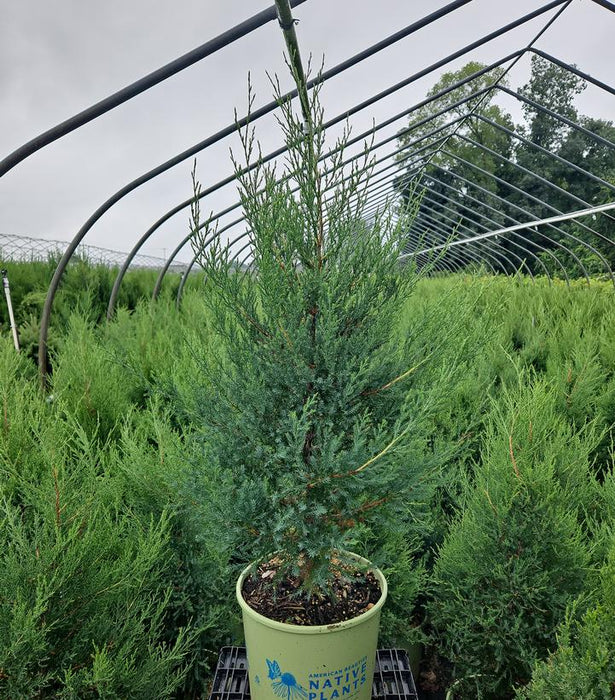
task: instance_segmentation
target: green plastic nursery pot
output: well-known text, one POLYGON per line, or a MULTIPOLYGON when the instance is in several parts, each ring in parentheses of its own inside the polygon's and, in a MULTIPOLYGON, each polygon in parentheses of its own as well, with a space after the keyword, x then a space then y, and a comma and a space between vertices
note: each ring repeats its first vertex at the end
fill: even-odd
MULTIPOLYGON (((370 700, 377 647, 380 613, 387 596, 387 583, 382 573, 376 568, 371 569, 379 582, 382 594, 377 603, 368 611, 352 619, 335 624, 318 626, 301 626, 277 622, 261 615, 247 605, 241 593, 243 583, 250 570, 248 566, 238 579, 235 592, 242 611, 249 670, 250 693, 252 700, 335 700, 340 697, 346 700, 370 700)), ((369 565, 368 561, 353 554, 357 561, 369 565)))

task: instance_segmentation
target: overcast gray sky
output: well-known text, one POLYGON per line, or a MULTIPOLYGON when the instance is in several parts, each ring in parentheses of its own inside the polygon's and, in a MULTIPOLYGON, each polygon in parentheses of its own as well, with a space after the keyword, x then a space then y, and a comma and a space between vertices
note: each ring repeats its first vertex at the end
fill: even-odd
MULTIPOLYGON (((274 21, 26 159, 0 180, 0 233, 69 241, 98 206, 128 182, 232 122, 234 108, 244 115, 248 70, 257 93, 256 107, 272 99, 266 72, 279 74, 285 87, 291 85, 281 58, 285 43, 274 21)), ((0 158, 57 123, 208 40, 272 4, 266 0, 129 0, 18 0, 1 0, 0 41, 0 158)), ((321 95, 327 118, 331 118, 487 33, 545 4, 536 0, 473 0, 470 4, 329 81, 321 95)), ((294 10, 303 60, 310 54, 327 69, 448 3, 438 0, 309 0, 294 10)), ((604 81, 615 83, 615 15, 590 0, 575 0, 536 45, 604 81)), ((146 229, 170 208, 191 195, 189 160, 127 196, 102 217, 83 242, 127 252, 146 229)), ((445 68, 354 116, 352 129, 356 134, 419 101, 441 74, 445 68)), ((446 67, 456 70, 470 60, 490 62, 526 45, 551 15, 544 15, 446 67)), ((204 189, 232 173, 228 150, 236 141, 229 138, 198 156, 198 173, 204 189)), ((155 255, 167 254, 188 231, 188 212, 178 214, 156 232, 143 251, 155 255)), ((581 112, 606 119, 615 118, 615 97, 590 86, 577 102, 581 112)), ((260 119, 257 131, 266 153, 282 143, 273 118, 260 119)), ((217 211, 238 200, 232 184, 202 203, 204 212, 217 211)), ((524 58, 509 76, 515 88, 527 82, 530 61, 524 58)), ((512 101, 503 103, 517 119, 521 113, 512 101)), ((381 134, 386 136, 404 125, 401 121, 381 134)), ((179 258, 191 258, 188 249, 179 258)), ((234 220, 230 214, 221 224, 234 220)))

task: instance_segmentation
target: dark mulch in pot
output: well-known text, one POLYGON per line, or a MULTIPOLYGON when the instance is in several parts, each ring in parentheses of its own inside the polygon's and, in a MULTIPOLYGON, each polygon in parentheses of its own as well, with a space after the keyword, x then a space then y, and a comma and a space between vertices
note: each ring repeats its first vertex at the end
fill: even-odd
POLYGON ((247 604, 257 612, 270 619, 285 623, 304 626, 313 625, 331 625, 354 618, 372 608, 381 596, 381 590, 377 580, 372 572, 344 568, 333 573, 330 596, 320 592, 309 596, 298 592, 300 584, 298 577, 281 578, 272 583, 276 576, 279 562, 274 559, 258 566, 252 575, 246 578, 242 587, 242 595, 247 604))

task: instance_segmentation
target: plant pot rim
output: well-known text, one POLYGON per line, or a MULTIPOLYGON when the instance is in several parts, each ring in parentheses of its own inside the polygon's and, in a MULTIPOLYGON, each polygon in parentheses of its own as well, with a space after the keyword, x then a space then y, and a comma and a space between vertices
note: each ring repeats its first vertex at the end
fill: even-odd
POLYGON ((351 619, 325 625, 298 625, 279 622, 266 617, 256 611, 247 604, 242 595, 242 586, 253 565, 249 565, 243 570, 236 583, 236 598, 244 614, 249 616, 264 625, 277 630, 294 634, 305 634, 309 635, 338 632, 361 624, 379 613, 387 598, 388 588, 386 580, 381 571, 366 559, 352 552, 348 552, 354 560, 368 565, 378 581, 381 591, 381 596, 371 609, 351 619))

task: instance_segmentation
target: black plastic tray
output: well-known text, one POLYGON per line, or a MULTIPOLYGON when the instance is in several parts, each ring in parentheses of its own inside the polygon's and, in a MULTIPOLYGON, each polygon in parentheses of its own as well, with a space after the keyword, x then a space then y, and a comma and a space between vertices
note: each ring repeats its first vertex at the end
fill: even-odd
MULTIPOLYGON (((384 700, 418 700, 418 697, 407 653, 403 650, 397 649, 379 649, 377 653, 372 692, 372 698, 380 698, 384 700)), ((229 646, 221 649, 215 673, 210 696, 210 700, 249 700, 250 696, 246 650, 242 647, 233 647, 229 646)))

